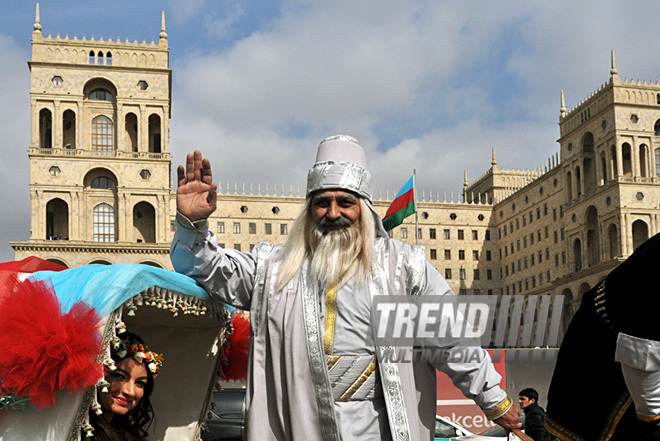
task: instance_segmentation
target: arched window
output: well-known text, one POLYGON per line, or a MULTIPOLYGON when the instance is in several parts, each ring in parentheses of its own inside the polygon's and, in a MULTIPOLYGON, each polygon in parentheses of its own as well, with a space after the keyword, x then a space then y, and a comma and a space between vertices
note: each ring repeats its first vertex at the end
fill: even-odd
POLYGON ((64 147, 68 149, 75 149, 76 145, 76 120, 75 113, 71 110, 66 110, 63 114, 63 139, 64 147))
POLYGON ((138 152, 138 123, 137 116, 133 113, 128 113, 125 117, 125 126, 126 134, 130 142, 131 150, 133 152, 138 152))
MULTIPOLYGON (((654 127, 654 132, 656 136, 660 136, 660 119, 656 121, 654 127)), ((659 95, 660 97, 660 94, 659 95)))
POLYGON ((575 268, 575 272, 579 272, 582 268, 582 254, 581 243, 579 239, 575 239, 573 246, 573 251, 575 268))
POLYGON ((112 64, 112 56, 111 52, 107 52, 106 57, 106 65, 111 66, 112 64))
POLYGON ((623 176, 633 177, 632 170, 632 149, 630 143, 622 143, 623 176))
POLYGON ((155 114, 150 115, 148 120, 149 128, 149 152, 154 153, 161 153, 161 123, 159 115, 155 114))
POLYGON ((582 147, 584 155, 583 164, 583 178, 585 190, 588 191, 593 189, 597 186, 596 173, 596 163, 594 157, 594 138, 592 132, 587 132, 584 136, 582 142, 582 147))
POLYGON ((103 52, 99 51, 97 57, 97 64, 104 64, 104 56, 103 52))
POLYGON ((106 89, 101 88, 97 88, 90 92, 89 97, 90 100, 94 100, 114 102, 114 98, 111 92, 106 89))
POLYGON ((52 148, 52 115, 50 109, 42 109, 39 113, 39 126, 40 144, 40 148, 52 148))
POLYGON ((595 206, 591 205, 588 209, 586 215, 587 224, 586 222, 587 230, 587 263, 589 267, 597 265, 600 260, 600 242, 598 218, 598 212, 595 206))
POLYGON ((96 189, 103 189, 116 190, 116 184, 111 178, 104 176, 100 176, 95 178, 94 178, 91 184, 91 188, 96 189))
POLYGON ((115 211, 113 207, 105 203, 102 203, 94 207, 93 214, 93 240, 96 242, 115 242, 115 211))
POLYGON ((147 202, 140 202, 133 207, 133 226, 135 239, 137 243, 156 243, 156 221, 155 210, 153 206, 147 202))
POLYGON ((635 249, 645 242, 649 237, 649 228, 647 224, 642 220, 635 220, 632 225, 633 249, 635 249))
POLYGON ((56 198, 49 201, 46 206, 46 239, 51 240, 69 240, 68 225, 69 221, 68 204, 61 199, 56 198))
POLYGON ((94 51, 90 51, 89 56, 89 64, 96 64, 96 59, 94 51))
POLYGON ((608 230, 608 236, 610 252, 610 259, 613 259, 620 254, 619 251, 619 246, 617 226, 615 224, 611 224, 608 230))
POLYGON ((99 151, 113 151, 113 124, 111 119, 103 115, 100 115, 93 119, 92 124, 92 150, 99 151))

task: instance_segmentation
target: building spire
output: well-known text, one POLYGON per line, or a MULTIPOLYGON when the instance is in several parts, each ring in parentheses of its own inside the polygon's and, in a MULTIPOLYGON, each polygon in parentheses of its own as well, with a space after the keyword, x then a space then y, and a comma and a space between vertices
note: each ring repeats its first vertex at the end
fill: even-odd
POLYGON ((469 186, 468 181, 467 169, 464 169, 464 181, 463 185, 465 189, 466 188, 469 186))
POLYGON ((615 56, 615 52, 612 48, 611 53, 611 67, 610 74, 613 76, 617 76, 618 74, 617 68, 616 67, 615 56))
POLYGON ((34 31, 40 33, 42 28, 41 24, 40 23, 40 16, 39 3, 36 3, 36 7, 35 22, 33 26, 34 31))
POLYGON ((491 166, 495 167, 497 164, 495 151, 495 147, 493 145, 492 147, 492 155, 491 166))
POLYGON ((565 117, 567 113, 567 108, 566 110, 565 103, 564 92, 562 89, 560 95, 560 100, 561 104, 560 113, 561 117, 565 117))
POLYGON ((161 19, 161 31, 159 35, 160 39, 164 39, 166 40, 168 36, 166 32, 165 12, 163 9, 161 19))

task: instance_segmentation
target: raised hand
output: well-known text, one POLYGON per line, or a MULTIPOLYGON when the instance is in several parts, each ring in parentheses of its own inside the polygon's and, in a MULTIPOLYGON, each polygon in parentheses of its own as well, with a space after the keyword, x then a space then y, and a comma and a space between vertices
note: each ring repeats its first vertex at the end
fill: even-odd
POLYGON ((517 406, 514 403, 506 414, 499 418, 494 420, 494 422, 508 430, 517 429, 522 429, 522 424, 520 420, 517 406))
POLYGON ((215 210, 217 206, 217 184, 213 183, 210 163, 207 158, 202 158, 201 152, 196 150, 193 154, 187 154, 185 169, 182 165, 178 165, 177 172, 178 187, 176 195, 177 203, 177 210, 191 221, 195 221, 208 218, 215 210))

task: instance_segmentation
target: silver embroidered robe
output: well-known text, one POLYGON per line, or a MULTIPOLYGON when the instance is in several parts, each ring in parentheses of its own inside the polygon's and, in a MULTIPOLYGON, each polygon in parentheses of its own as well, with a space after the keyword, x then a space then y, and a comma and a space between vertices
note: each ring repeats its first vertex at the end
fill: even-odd
MULTIPOLYGON (((378 389, 373 400, 340 403, 334 401, 323 351, 324 290, 312 285, 304 267, 282 292, 275 289, 280 247, 260 242, 250 254, 219 247, 215 235, 205 227, 193 231, 179 225, 171 249, 171 258, 176 271, 193 277, 215 298, 241 309, 251 311, 251 340, 246 399, 246 435, 249 440, 428 440, 433 439, 436 407, 436 368, 448 374, 465 395, 485 409, 494 406, 505 398, 506 394, 498 385, 500 378, 486 355, 469 362, 428 364, 418 363, 379 363, 378 389)), ((337 320, 334 354, 362 355, 375 353, 366 343, 370 300, 373 295, 416 295, 431 296, 454 295, 445 280, 426 260, 423 248, 407 245, 395 240, 379 237, 376 242, 378 265, 374 265, 369 282, 356 289, 350 281, 337 292, 337 320)))

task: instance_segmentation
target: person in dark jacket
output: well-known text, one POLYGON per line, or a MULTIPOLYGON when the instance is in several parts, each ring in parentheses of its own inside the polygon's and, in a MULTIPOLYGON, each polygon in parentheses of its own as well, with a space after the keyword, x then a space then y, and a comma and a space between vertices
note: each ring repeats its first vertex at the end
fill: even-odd
POLYGON ((537 404, 539 396, 538 392, 532 388, 526 388, 519 393, 519 405, 525 415, 524 427, 525 433, 535 441, 550 441, 553 439, 545 427, 546 414, 543 408, 537 404))

